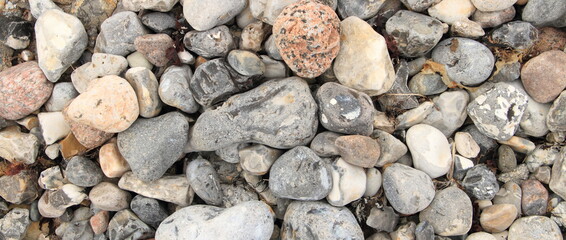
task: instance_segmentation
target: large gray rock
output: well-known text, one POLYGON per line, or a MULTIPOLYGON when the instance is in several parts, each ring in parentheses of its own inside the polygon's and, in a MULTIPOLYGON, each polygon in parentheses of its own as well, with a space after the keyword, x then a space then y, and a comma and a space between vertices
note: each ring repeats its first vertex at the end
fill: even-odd
POLYGON ((561 231, 557 224, 548 217, 540 216, 530 216, 517 219, 511 226, 509 230, 508 240, 529 240, 533 239, 546 240, 562 240, 563 238, 561 231))
POLYGON ((201 56, 206 58, 226 56, 230 50, 236 48, 236 44, 232 35, 228 27, 223 25, 206 31, 191 31, 185 34, 183 41, 185 47, 189 50, 201 56))
POLYGON ((117 140, 119 151, 130 166, 136 177, 144 181, 152 181, 161 177, 169 167, 173 165, 182 155, 184 145, 187 141, 188 130, 189 126, 187 119, 181 114, 177 112, 172 112, 150 119, 139 119, 125 131, 118 134, 117 140))
POLYGON ((189 24, 195 29, 199 31, 204 31, 228 22, 241 12, 246 6, 246 0, 210 0, 206 1, 194 0, 185 0, 183 3, 183 13, 189 24))
POLYGON ((145 28, 140 20, 134 12, 128 11, 123 11, 113 15, 104 21, 100 27, 100 33, 97 38, 95 50, 106 53, 117 55, 125 56, 135 51, 134 41, 139 36, 147 34, 149 33, 145 28))
POLYGON ((453 186, 437 192, 431 204, 427 208, 420 212, 419 217, 420 221, 425 221, 432 225, 436 234, 443 236, 456 236, 465 234, 471 229, 473 212, 472 203, 470 199, 465 192, 454 186, 453 186))
POLYGON ((316 153, 307 147, 299 146, 288 151, 279 157, 274 163, 271 168, 269 180, 269 187, 276 197, 300 200, 319 200, 325 198, 331 190, 332 186, 332 176, 328 164, 317 156, 316 153))
POLYGON ((435 193, 434 185, 430 177, 424 172, 395 162, 394 164, 386 168, 383 174, 383 187, 387 198, 392 207, 397 211, 403 214, 410 215, 421 211, 427 207, 433 200, 435 193))
POLYGON ((183 208, 174 213, 164 220, 157 229, 155 239, 170 239, 203 240, 213 239, 220 240, 238 240, 261 239, 269 239, 272 234, 274 226, 274 214, 271 208, 266 204, 260 201, 248 201, 230 208, 222 208, 205 205, 195 205, 183 208))
POLYGON ((363 240, 364 236, 361 228, 353 214, 346 207, 335 207, 323 202, 303 201, 294 201, 287 207, 281 232, 281 240, 302 239, 321 239, 336 240, 340 239, 363 240))
POLYGON ((199 105, 195 100, 189 86, 189 82, 193 74, 189 66, 169 66, 162 75, 159 84, 158 93, 161 100, 167 105, 175 107, 184 112, 189 113, 194 113, 199 110, 199 105))
POLYGON ((442 22, 426 15, 413 12, 406 10, 401 10, 391 17, 386 23, 385 27, 388 35, 391 36, 396 43, 397 48, 403 57, 416 57, 424 55, 434 48, 434 46, 441 40, 443 33, 443 27, 442 22))
POLYGON ((276 148, 290 148, 308 143, 315 135, 318 123, 316 115, 317 111, 317 106, 311 94, 307 83, 299 78, 293 77, 284 79, 269 81, 247 92, 231 97, 220 107, 214 110, 207 111, 200 115, 190 132, 189 143, 186 150, 193 151, 211 151, 223 148, 236 143, 253 142, 276 148))
POLYGON ((220 181, 217 173, 210 162, 203 158, 200 157, 188 163, 186 170, 186 174, 191 187, 200 198, 204 200, 207 204, 212 205, 217 205, 217 206, 222 204, 222 191, 220 185, 220 181))

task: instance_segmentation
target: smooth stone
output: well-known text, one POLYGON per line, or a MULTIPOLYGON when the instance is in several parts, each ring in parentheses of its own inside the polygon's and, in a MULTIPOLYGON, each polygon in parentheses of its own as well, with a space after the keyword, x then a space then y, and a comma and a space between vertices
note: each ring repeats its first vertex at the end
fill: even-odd
POLYGON ((0 196, 6 201, 13 204, 30 203, 39 196, 38 188, 36 183, 37 175, 27 170, 23 170, 17 174, 11 176, 5 175, 0 178, 0 184, 4 187, 0 189, 0 196))
POLYGON ((142 221, 131 211, 127 209, 125 209, 118 212, 113 216, 108 225, 107 235, 109 240, 120 239, 139 239, 144 238, 144 236, 154 236, 154 230, 142 221))
POLYGON ((63 178, 62 172, 59 166, 53 166, 42 171, 39 176, 38 181, 39 186, 43 189, 50 190, 55 190, 61 187, 66 183, 68 183, 68 181, 63 178))
POLYGON ((525 157, 524 161, 529 169, 530 172, 534 172, 537 169, 542 166, 547 166, 552 165, 556 162, 562 157, 561 152, 562 147, 552 146, 539 145, 531 152, 525 157))
POLYGON ((91 187, 96 185, 102 181, 103 175, 102 171, 98 165, 94 162, 86 157, 80 156, 74 156, 68 163, 65 169, 65 177, 72 183, 78 186, 83 187, 91 187))
POLYGON ((88 36, 82 23, 74 16, 57 9, 53 9, 43 12, 37 20, 35 27, 38 61, 40 67, 49 81, 53 82, 57 82, 61 76, 73 63, 79 59, 82 53, 87 48, 87 40, 88 36), (60 27, 53 28, 54 25, 60 27))
POLYGON ((176 204, 180 206, 188 206, 192 202, 194 194, 193 190, 190 188, 188 180, 185 175, 166 176, 150 182, 145 182, 135 177, 135 175, 131 172, 127 172, 119 179, 118 185, 121 189, 133 192, 143 196, 160 200, 176 204))
POLYGON ((143 24, 152 30, 158 33, 162 33, 169 29, 172 29, 176 27, 176 21, 175 17, 174 17, 169 14, 161 12, 153 12, 146 14, 141 17, 141 20, 143 24))
POLYGON ((74 221, 68 224, 65 228, 63 233, 62 234, 62 239, 74 239, 81 240, 92 239, 94 238, 92 229, 89 224, 89 221, 85 220, 80 220, 82 221, 74 221))
POLYGON ((368 240, 391 240, 391 238, 388 233, 384 232, 380 232, 376 233, 365 239, 368 240))
POLYGON ((114 140, 102 146, 99 150, 99 161, 102 171, 106 177, 111 178, 121 177, 124 173, 130 170, 130 167, 128 163, 123 157, 119 151, 118 145, 114 140))
POLYGON ((542 216, 531 216, 527 217, 523 217, 516 220, 511 226, 509 230, 508 240, 526 240, 530 239, 551 240, 561 240, 563 236, 558 226, 550 218, 542 216))
POLYGON ((467 110, 470 117, 481 132, 491 138, 498 140, 509 140, 515 133, 519 127, 520 121, 528 101, 527 97, 514 87, 503 83, 497 83, 494 88, 485 93, 478 96, 468 105, 467 110))
POLYGON ((248 201, 229 208, 220 208, 212 206, 202 205, 196 205, 187 207, 177 211, 165 219, 158 227, 156 233, 156 239, 192 239, 196 240, 213 239, 223 240, 228 239, 240 240, 249 239, 269 239, 273 232, 274 214, 270 207, 266 204, 260 201, 248 201))
POLYGON ((142 67, 136 68, 131 68, 126 72, 125 77, 136 93, 139 107, 140 116, 147 118, 151 118, 157 116, 161 110, 162 104, 158 94, 158 89, 159 83, 155 76, 151 71, 147 69, 142 67))
POLYGON ((117 55, 125 56, 135 51, 134 41, 139 36, 147 34, 148 32, 140 20, 134 12, 128 11, 125 11, 114 14, 103 22, 100 27, 100 33, 96 40, 95 52, 100 52, 117 55))
POLYGON ((94 79, 110 75, 119 75, 123 73, 127 68, 128 64, 126 59, 122 56, 109 54, 99 53, 93 53, 91 61, 74 70, 71 76, 72 81, 75 88, 79 93, 83 93, 87 90, 90 83, 94 79))
POLYGON ((191 65, 195 63, 195 57, 189 52, 184 49, 183 50, 177 53, 179 60, 182 64, 187 64, 191 65))
POLYGON ((427 221, 423 221, 416 225, 415 232, 415 239, 418 240, 434 240, 435 235, 434 234, 434 229, 427 221))
POLYGON ((49 218, 55 218, 60 217, 66 213, 66 208, 62 207, 56 207, 49 203, 49 195, 53 192, 47 191, 46 190, 40 198, 38 204, 38 209, 41 216, 49 218))
POLYGON ((449 170, 452 164, 451 147, 443 133, 437 129, 429 125, 423 124, 418 124, 409 129, 406 134, 406 140, 408 148, 411 153, 415 168, 424 172, 432 178, 436 178, 445 175, 449 170))
POLYGON ((428 96, 429 95, 433 95, 442 93, 446 91, 448 87, 444 83, 440 75, 435 73, 431 74, 418 73, 413 76, 409 82, 408 86, 411 91, 415 93, 428 96))
POLYGON ((376 207, 372 207, 369 215, 366 221, 366 224, 371 227, 378 231, 381 231, 389 233, 394 231, 399 221, 399 215, 394 211, 392 207, 386 206, 380 209, 376 207))
POLYGON ((408 215, 419 212, 426 208, 433 200, 435 192, 431 178, 424 172, 398 163, 395 163, 386 168, 383 174, 383 187, 385 191, 385 195, 389 201, 391 205, 397 212, 408 215))
POLYGON ((243 143, 239 144, 235 144, 216 150, 215 153, 221 159, 228 163, 239 163, 240 161, 239 150, 250 145, 250 144, 246 143, 243 143))
POLYGON ((0 72, 0 117, 10 120, 15 120, 20 119, 28 115, 37 110, 48 100, 53 88, 53 84, 47 79, 36 62, 33 61, 20 64, 4 70, 0 72))
POLYGON ((167 12, 169 11, 177 4, 178 0, 126 0, 122 0, 122 4, 125 10, 131 11, 138 12, 142 10, 152 10, 162 12, 167 12))
POLYGON ((482 210, 488 207, 493 206, 493 203, 489 200, 477 200, 473 202, 478 205, 479 210, 482 210))
MULTIPOLYGON (((118 4, 118 0, 107 0, 85 1, 74 1, 62 0, 67 2, 61 4, 70 4, 66 6, 62 5, 65 10, 63 11, 69 11, 68 13, 75 16, 83 23, 88 36, 88 48, 91 49, 95 47, 96 41, 97 36, 99 32, 99 28, 102 23, 115 12, 118 4)), ((62 2, 58 0, 54 0, 57 1, 62 2)))
POLYGON ((529 176, 529 172, 528 168, 525 164, 521 164, 511 171, 506 173, 502 173, 497 176, 497 180, 504 183, 511 182, 521 183, 522 181, 526 180, 529 176))
POLYGON ((566 53, 558 50, 551 50, 543 53, 536 57, 531 59, 526 63, 524 65, 521 72, 521 79, 527 93, 536 101, 542 103, 547 103, 552 101, 558 97, 558 96, 566 86, 566 67, 559 63, 566 61, 566 53))
POLYGON ((117 141, 118 147, 120 152, 131 168, 136 177, 144 181, 152 181, 160 178, 183 154, 183 148, 187 141, 189 124, 185 116, 177 112, 171 112, 160 116, 149 119, 139 119, 129 128, 125 131, 118 134, 117 141))
POLYGON ((193 191, 202 199, 209 205, 214 205, 218 206, 222 204, 223 194, 220 185, 220 181, 217 173, 211 163, 207 160, 201 157, 198 158, 188 163, 186 170, 186 175, 190 186, 193 191))
POLYGON ((173 40, 169 35, 165 34, 145 34, 147 35, 138 36, 134 41, 135 50, 143 54, 148 61, 154 65, 158 67, 163 67, 167 65, 170 61, 169 50, 174 48, 175 44, 173 40))
POLYGON ((86 91, 73 100, 70 105, 66 108, 66 117, 72 121, 87 125, 94 128, 105 132, 112 133, 120 132, 126 130, 137 118, 139 114, 139 107, 137 103, 136 94, 134 90, 126 80, 117 76, 110 75, 93 80, 86 91), (114 109, 114 111, 108 111, 108 109, 114 109))
MULTIPOLYGON (((470 86, 480 84, 489 78, 495 63, 494 55, 491 52, 486 46, 476 41, 466 38, 454 37, 442 41, 436 46, 432 52, 432 58, 434 61, 443 65, 450 80, 462 85, 470 86)), ((465 2, 470 0, 461 0, 465 2)))
POLYGON ((502 172, 509 172, 516 168, 517 166, 517 161, 516 156, 513 150, 510 146, 506 145, 501 145, 498 149, 498 159, 497 163, 498 169, 502 172))
POLYGON ((18 126, 10 126, 0 131, 0 157, 12 163, 16 163, 31 164, 35 163, 37 157, 39 152, 40 141, 35 135, 28 133, 22 133, 18 126))
POLYGON ((61 82, 54 85, 53 90, 51 96, 44 105, 47 112, 57 112, 62 111, 67 104, 73 99, 80 94, 75 89, 72 83, 68 82, 61 82))
POLYGON ((495 176, 489 169, 485 164, 478 164, 468 170, 465 177, 461 182, 461 184, 464 188, 470 195, 476 199, 481 200, 489 200, 493 199, 496 194, 499 190, 499 185, 495 176))
POLYGON ((527 216, 536 215, 543 215, 547 212, 548 192, 542 183, 534 179, 530 179, 525 181, 521 184, 522 194, 521 203, 522 211, 523 215, 527 216))
MULTIPOLYGON (((114 135, 113 133, 109 133, 102 131, 81 123, 75 122, 66 118, 66 119, 70 126, 71 131, 78 142, 84 147, 88 149, 92 149, 102 145, 104 143, 114 135)), ((64 110, 62 114, 66 115, 66 110, 64 110)))
POLYGON ((194 99, 193 95, 189 87, 189 82, 192 76, 192 72, 189 66, 169 66, 162 75, 159 84, 158 93, 161 100, 166 104, 178 108, 178 109, 187 113, 194 113, 199 110, 199 105, 194 99))
POLYGON ((507 62, 500 60, 495 63, 496 69, 490 79, 490 80, 494 82, 511 82, 520 78, 520 73, 521 63, 517 62, 507 62))
POLYGON ((371 197, 377 194, 377 192, 381 189, 382 181, 382 175, 380 171, 376 168, 370 168, 365 170, 366 176, 366 189, 363 195, 365 197, 371 197))
POLYGON ((265 64, 261 60, 259 56, 251 52, 242 50, 233 50, 227 55, 227 60, 231 67, 239 73, 245 76, 249 76, 262 75, 265 71, 265 64))
POLYGON ((480 150, 480 149, 479 145, 478 145, 470 134, 466 132, 457 132, 454 138, 456 149, 460 155, 461 154, 463 157, 470 158, 474 158, 479 154, 480 150))
POLYGON ((257 21, 257 19, 255 19, 251 11, 250 4, 247 4, 246 8, 236 16, 236 22, 237 26, 241 29, 245 28, 247 25, 253 22, 257 21))
POLYGON ((285 63, 284 62, 275 60, 265 55, 260 55, 260 57, 262 61, 265 65, 265 71, 263 75, 264 78, 268 80, 281 78, 285 78, 290 76, 289 70, 285 63))
POLYGON ((434 108, 434 103, 430 101, 425 101, 417 107, 398 115, 396 119, 397 123, 396 130, 403 130, 411 127, 418 124, 422 123, 426 118, 432 112, 434 108))
POLYGON ((143 54, 137 51, 135 51, 127 56, 127 58, 128 64, 130 68, 143 67, 150 70, 153 68, 153 64, 150 63, 143 54))
POLYGON ((529 0, 524 8, 521 16, 524 21, 530 22, 537 27, 548 26, 564 27, 564 16, 566 13, 566 7, 561 1, 551 0, 541 1, 543 0, 529 0))
POLYGON ((183 13, 188 23, 197 31, 203 31, 208 30, 216 26, 227 23, 229 21, 239 14, 246 6, 246 0, 213 0, 204 2, 197 0, 185 0, 183 3, 183 13))
POLYGON ((380 154, 378 159, 375 165, 377 167, 382 167, 387 164, 395 162, 407 153, 408 149, 406 145, 398 139, 392 135, 384 131, 377 129, 375 129, 371 135, 370 134, 371 138, 375 139, 380 147, 380 154))
POLYGON ((513 48, 518 50, 529 49, 538 39, 538 30, 534 26, 527 22, 518 21, 515 21, 504 24, 498 28, 493 31, 490 36, 490 42, 501 45, 513 48))
POLYGON ((516 14, 516 10, 514 6, 512 6, 505 9, 497 11, 490 11, 486 12, 478 10, 477 9, 471 17, 471 20, 480 24, 482 28, 491 28, 499 26, 504 23, 512 21, 516 14))
POLYGON ((148 198, 141 195, 136 195, 132 200, 130 204, 131 210, 145 223, 155 228, 157 228, 162 221, 169 216, 168 212, 164 205, 157 200, 152 198, 148 198))
POLYGON ((317 91, 315 97, 319 107, 319 115, 321 124, 328 130, 340 133, 349 134, 370 135, 373 129, 373 117, 374 109, 372 101, 369 96, 364 93, 337 83, 330 82, 322 85, 317 91))
POLYGON ((342 160, 350 164, 361 167, 366 168, 370 168, 374 166, 379 158, 380 154, 380 146, 377 141, 371 138, 366 136, 356 135, 349 135, 347 136, 341 136, 336 139, 334 144, 337 149, 340 156, 342 160))
POLYGON ((493 235, 485 232, 475 232, 466 237, 465 240, 497 240, 493 235))
POLYGON ((369 1, 357 0, 339 0, 338 2, 337 11, 343 19, 353 16, 366 20, 376 15, 386 0, 369 1))
POLYGON ((536 147, 534 143, 528 139, 515 136, 514 136, 509 139, 510 140, 502 141, 497 141, 498 143, 510 146, 514 151, 521 153, 527 154, 535 150, 536 147))
POLYGON ((313 151, 307 147, 299 146, 287 151, 276 160, 271 167, 269 179, 269 188, 277 198, 286 198, 300 200, 319 200, 325 198, 331 192, 333 185, 333 180, 334 172, 331 172, 331 167, 324 161, 313 151))
POLYGON ((420 57, 408 62, 409 76, 412 77, 414 76, 422 70, 425 64, 427 59, 424 57, 420 57))
POLYGON ((558 226, 562 227, 566 226, 566 202, 562 201, 564 202, 560 202, 557 206, 552 209, 551 214, 551 218, 558 226))
POLYGON ((474 5, 478 10, 483 11, 499 11, 513 6, 517 1, 518 0, 502 0, 504 1, 498 0, 471 0, 474 5))
POLYGON ((429 15, 438 19, 448 24, 452 24, 457 21, 466 19, 471 16, 476 9, 470 0, 442 0, 431 7, 427 10, 429 15))
POLYGON ((419 213, 419 220, 428 222, 433 228, 435 233, 442 236, 456 236, 465 234, 471 229, 473 210, 471 201, 464 191, 461 190, 457 187, 453 186, 437 192, 431 204, 419 213))
POLYGON ((311 142, 310 147, 318 156, 323 157, 328 157, 335 156, 339 155, 338 149, 335 145, 335 140, 339 137, 344 135, 337 133, 329 131, 325 131, 316 135, 311 142))
POLYGON ((234 42, 234 38, 232 34, 227 26, 222 25, 211 29, 206 31, 191 31, 185 34, 183 41, 185 47, 189 50, 201 56, 206 58, 226 56, 232 49, 236 48, 236 43, 234 42))
POLYGON ((3 239, 11 240, 24 239, 28 227, 31 223, 30 218, 30 213, 28 209, 22 208, 14 208, 4 216, 0 221, 0 233, 3 239))
POLYGON ((317 106, 305 81, 296 77, 277 80, 271 80, 253 89, 241 94, 236 95, 230 98, 220 107, 214 110, 207 111, 200 115, 190 132, 189 143, 185 151, 193 151, 197 150, 204 151, 216 150, 236 143, 253 142, 266 145, 271 147, 284 149, 306 144, 315 137, 318 121, 316 116, 317 106))
POLYGON ((44 12, 51 9, 56 9, 60 10, 62 9, 53 2, 54 1, 48 0, 30 0, 29 3, 30 11, 32 15, 35 19, 38 19, 43 12, 44 12))
POLYGON ((471 160, 456 154, 454 160, 454 166, 453 177, 459 181, 463 180, 465 176, 468 169, 474 166, 474 162, 471 160))
POLYGON ((340 207, 349 204, 349 203, 362 197, 366 189, 366 179, 365 170, 361 167, 350 164, 339 157, 331 166, 332 180, 332 187, 330 192, 326 198, 331 205, 340 207))
MULTIPOLYGON (((466 108, 469 102, 470 97, 466 91, 458 90, 454 91, 449 91, 441 93, 440 95, 433 98, 433 100, 435 107, 430 114, 429 113, 422 123, 427 124, 436 128, 442 132, 447 137, 452 135, 454 131, 455 131, 463 125, 467 117, 467 113, 466 108)), ((475 141, 479 144, 478 140, 475 141)))
POLYGON ((422 12, 429 8, 430 7, 436 2, 432 0, 401 0, 402 3, 410 10, 416 12, 422 12))
POLYGON ((385 25, 387 34, 396 42, 398 51, 405 57, 418 57, 424 55, 434 48, 434 46, 441 40, 443 33, 443 27, 441 22, 431 17, 421 14, 405 10, 400 10, 388 20, 385 25))
POLYGON ((256 19, 260 20, 271 25, 275 23, 277 18, 283 10, 286 7, 291 4, 298 2, 300 0, 249 0, 250 11, 252 12, 252 16, 256 19))
POLYGON ((480 23, 474 21, 466 20, 461 20, 454 22, 451 27, 450 30, 453 36, 465 37, 468 38, 478 38, 485 35, 485 32, 482 27, 480 23))
POLYGON ((566 111, 564 111, 566 104, 566 91, 563 91, 553 103, 549 110, 547 117, 546 123, 550 131, 555 132, 566 131, 566 111))
POLYGON ((262 50, 262 43, 264 40, 266 33, 267 26, 265 26, 263 22, 257 20, 249 24, 245 27, 243 29, 240 37, 239 48, 243 50, 248 50, 253 52, 257 52, 262 50))
POLYGON ((541 166, 534 171, 532 175, 535 179, 539 180, 540 182, 545 184, 549 184, 551 177, 551 167, 547 166, 541 166))
POLYGON ((263 48, 267 53, 269 57, 270 57, 277 60, 283 60, 283 59, 275 42, 275 37, 274 35, 270 35, 265 42, 263 48))
POLYGON ((364 239, 363 232, 354 215, 346 207, 335 207, 323 202, 303 201, 293 201, 287 208, 281 230, 281 240, 300 239, 364 239))
POLYGON ((107 182, 101 182, 92 188, 89 193, 89 198, 95 208, 107 211, 119 211, 128 208, 131 200, 131 196, 128 192, 121 189, 115 184, 107 182))
POLYGON ((391 134, 392 133, 396 130, 396 119, 387 115, 385 112, 381 112, 376 110, 375 112, 374 110, 373 126, 375 130, 380 130, 391 134))
POLYGON ((271 167, 274 162, 284 153, 280 150, 268 147, 267 146, 258 144, 243 148, 238 151, 240 161, 240 165, 242 169, 254 175, 263 175, 267 173, 271 167))
POLYGON ((334 71, 337 78, 343 85, 366 93, 371 96, 381 95, 389 90, 395 81, 395 72, 387 49, 387 45, 385 39, 371 28, 371 26, 359 18, 355 17, 349 17, 341 22, 340 27, 342 29, 341 34, 340 50, 334 62, 334 71), (371 55, 363 54, 372 51, 371 55))
POLYGON ((89 220, 92 230, 95 235, 103 234, 106 232, 110 218, 109 220, 109 212, 107 211, 101 211, 93 215, 89 220))
POLYGON ((496 233, 501 232, 507 229, 513 222, 517 216, 518 212, 517 208, 512 204, 496 204, 491 206, 484 209, 483 210, 480 216, 480 222, 483 229, 491 233, 496 233))
POLYGON ((69 124, 65 120, 64 116, 62 112, 45 112, 37 114, 42 131, 43 138, 46 144, 52 144, 61 139, 65 137, 69 134, 71 130, 69 124))

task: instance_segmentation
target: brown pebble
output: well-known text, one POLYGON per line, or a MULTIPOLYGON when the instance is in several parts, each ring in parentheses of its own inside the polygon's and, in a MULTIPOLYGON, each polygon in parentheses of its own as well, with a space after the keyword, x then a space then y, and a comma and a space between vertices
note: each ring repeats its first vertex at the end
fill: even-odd
POLYGON ((88 149, 82 145, 78 141, 75 137, 73 133, 71 131, 67 137, 59 142, 60 146, 60 150, 62 155, 64 159, 69 159, 73 157, 74 156, 79 155, 85 153, 88 149))
POLYGON ((544 215, 547 209, 548 195, 548 191, 538 180, 530 179, 525 181, 521 184, 522 196, 521 202, 523 215, 529 216, 534 215, 544 215))
POLYGON ((351 164, 362 167, 367 168, 374 167, 378 160, 380 155, 380 146, 377 141, 369 137, 360 135, 349 135, 347 136, 342 136, 338 137, 335 141, 335 145, 339 153, 343 160, 351 164))
POLYGON ((512 224, 516 217, 518 209, 514 205, 510 204, 497 204, 488 207, 484 209, 480 216, 480 223, 484 230, 488 232, 493 233, 501 232, 505 230, 512 224))
POLYGON ((552 50, 563 50, 566 46, 566 32, 564 32, 552 27, 544 27, 539 29, 539 35, 538 39, 530 50, 529 57, 534 57, 539 55, 544 52, 552 50))
POLYGON ((552 101, 558 97, 558 96, 566 86, 566 53, 559 50, 552 50, 543 53, 525 63, 521 71, 521 79, 527 93, 536 101, 542 103, 547 103, 552 101))
MULTIPOLYGON (((161 67, 165 66, 170 60, 168 56, 168 49, 174 47, 174 43, 171 37, 166 34, 147 34, 137 37, 134 42, 135 49, 146 57, 147 60, 156 66, 161 67)), ((176 54, 176 51, 173 52, 176 54)))

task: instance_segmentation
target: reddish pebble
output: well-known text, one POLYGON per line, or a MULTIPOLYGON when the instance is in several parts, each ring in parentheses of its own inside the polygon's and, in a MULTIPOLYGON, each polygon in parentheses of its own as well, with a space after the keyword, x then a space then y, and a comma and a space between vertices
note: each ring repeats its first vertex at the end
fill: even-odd
POLYGON ((107 211, 100 211, 90 218, 90 223, 93 231, 95 235, 98 235, 103 233, 106 232, 108 226, 109 218, 109 212, 107 211))
POLYGON ((525 63, 521 71, 521 78, 525 89, 530 96, 536 101, 542 103, 547 103, 552 101, 563 91, 566 86, 566 53, 559 50, 552 50, 543 53, 525 63))
POLYGON ((521 185, 522 195, 521 203, 523 215, 529 216, 534 215, 543 215, 546 213, 548 198, 548 190, 537 180, 532 179, 524 181, 521 185))
MULTIPOLYGON (((156 66, 161 67, 165 66, 170 61, 170 57, 168 57, 168 49, 172 48, 174 47, 174 43, 171 37, 166 34, 148 34, 137 37, 134 42, 135 48, 138 52, 142 53, 146 58, 147 60, 156 66)), ((178 52, 173 51, 174 55, 178 52)))
POLYGON ((275 42, 283 59, 295 73, 299 76, 307 78, 313 78, 318 76, 325 72, 331 65, 333 60, 338 54, 340 47, 340 20, 334 11, 329 7, 316 1, 303 0, 288 6, 281 12, 273 26, 273 33, 275 37, 275 42))
POLYGON ((539 36, 537 41, 534 45, 530 50, 529 56, 532 57, 537 56, 542 53, 547 51, 554 50, 563 50, 566 46, 566 32, 564 32, 552 27, 544 27, 539 29, 539 36))
POLYGON ((0 72, 0 117, 10 120, 16 120, 22 118, 39 109, 49 98, 53 88, 53 84, 49 82, 36 62, 34 61, 20 64, 0 72))
POLYGON ((337 149, 343 160, 351 164, 361 167, 368 168, 372 168, 377 162, 379 158, 380 154, 380 146, 377 141, 369 137, 360 135, 350 135, 346 136, 341 136, 335 139, 335 145, 337 149))

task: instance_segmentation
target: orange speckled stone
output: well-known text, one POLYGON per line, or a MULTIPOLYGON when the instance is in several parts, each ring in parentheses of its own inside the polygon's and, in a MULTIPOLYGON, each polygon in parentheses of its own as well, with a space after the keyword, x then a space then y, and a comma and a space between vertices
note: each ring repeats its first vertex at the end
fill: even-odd
POLYGON ((275 37, 275 42, 283 59, 287 64, 298 76, 308 78, 313 78, 322 74, 330 67, 333 60, 338 54, 340 47, 340 20, 334 11, 329 7, 317 1, 308 0, 304 0, 287 6, 278 17, 273 27, 273 33, 275 37))
POLYGON ((10 120, 16 120, 22 118, 39 109, 49 98, 52 92, 53 84, 49 82, 35 61, 23 63, 0 72, 0 117, 10 120))

